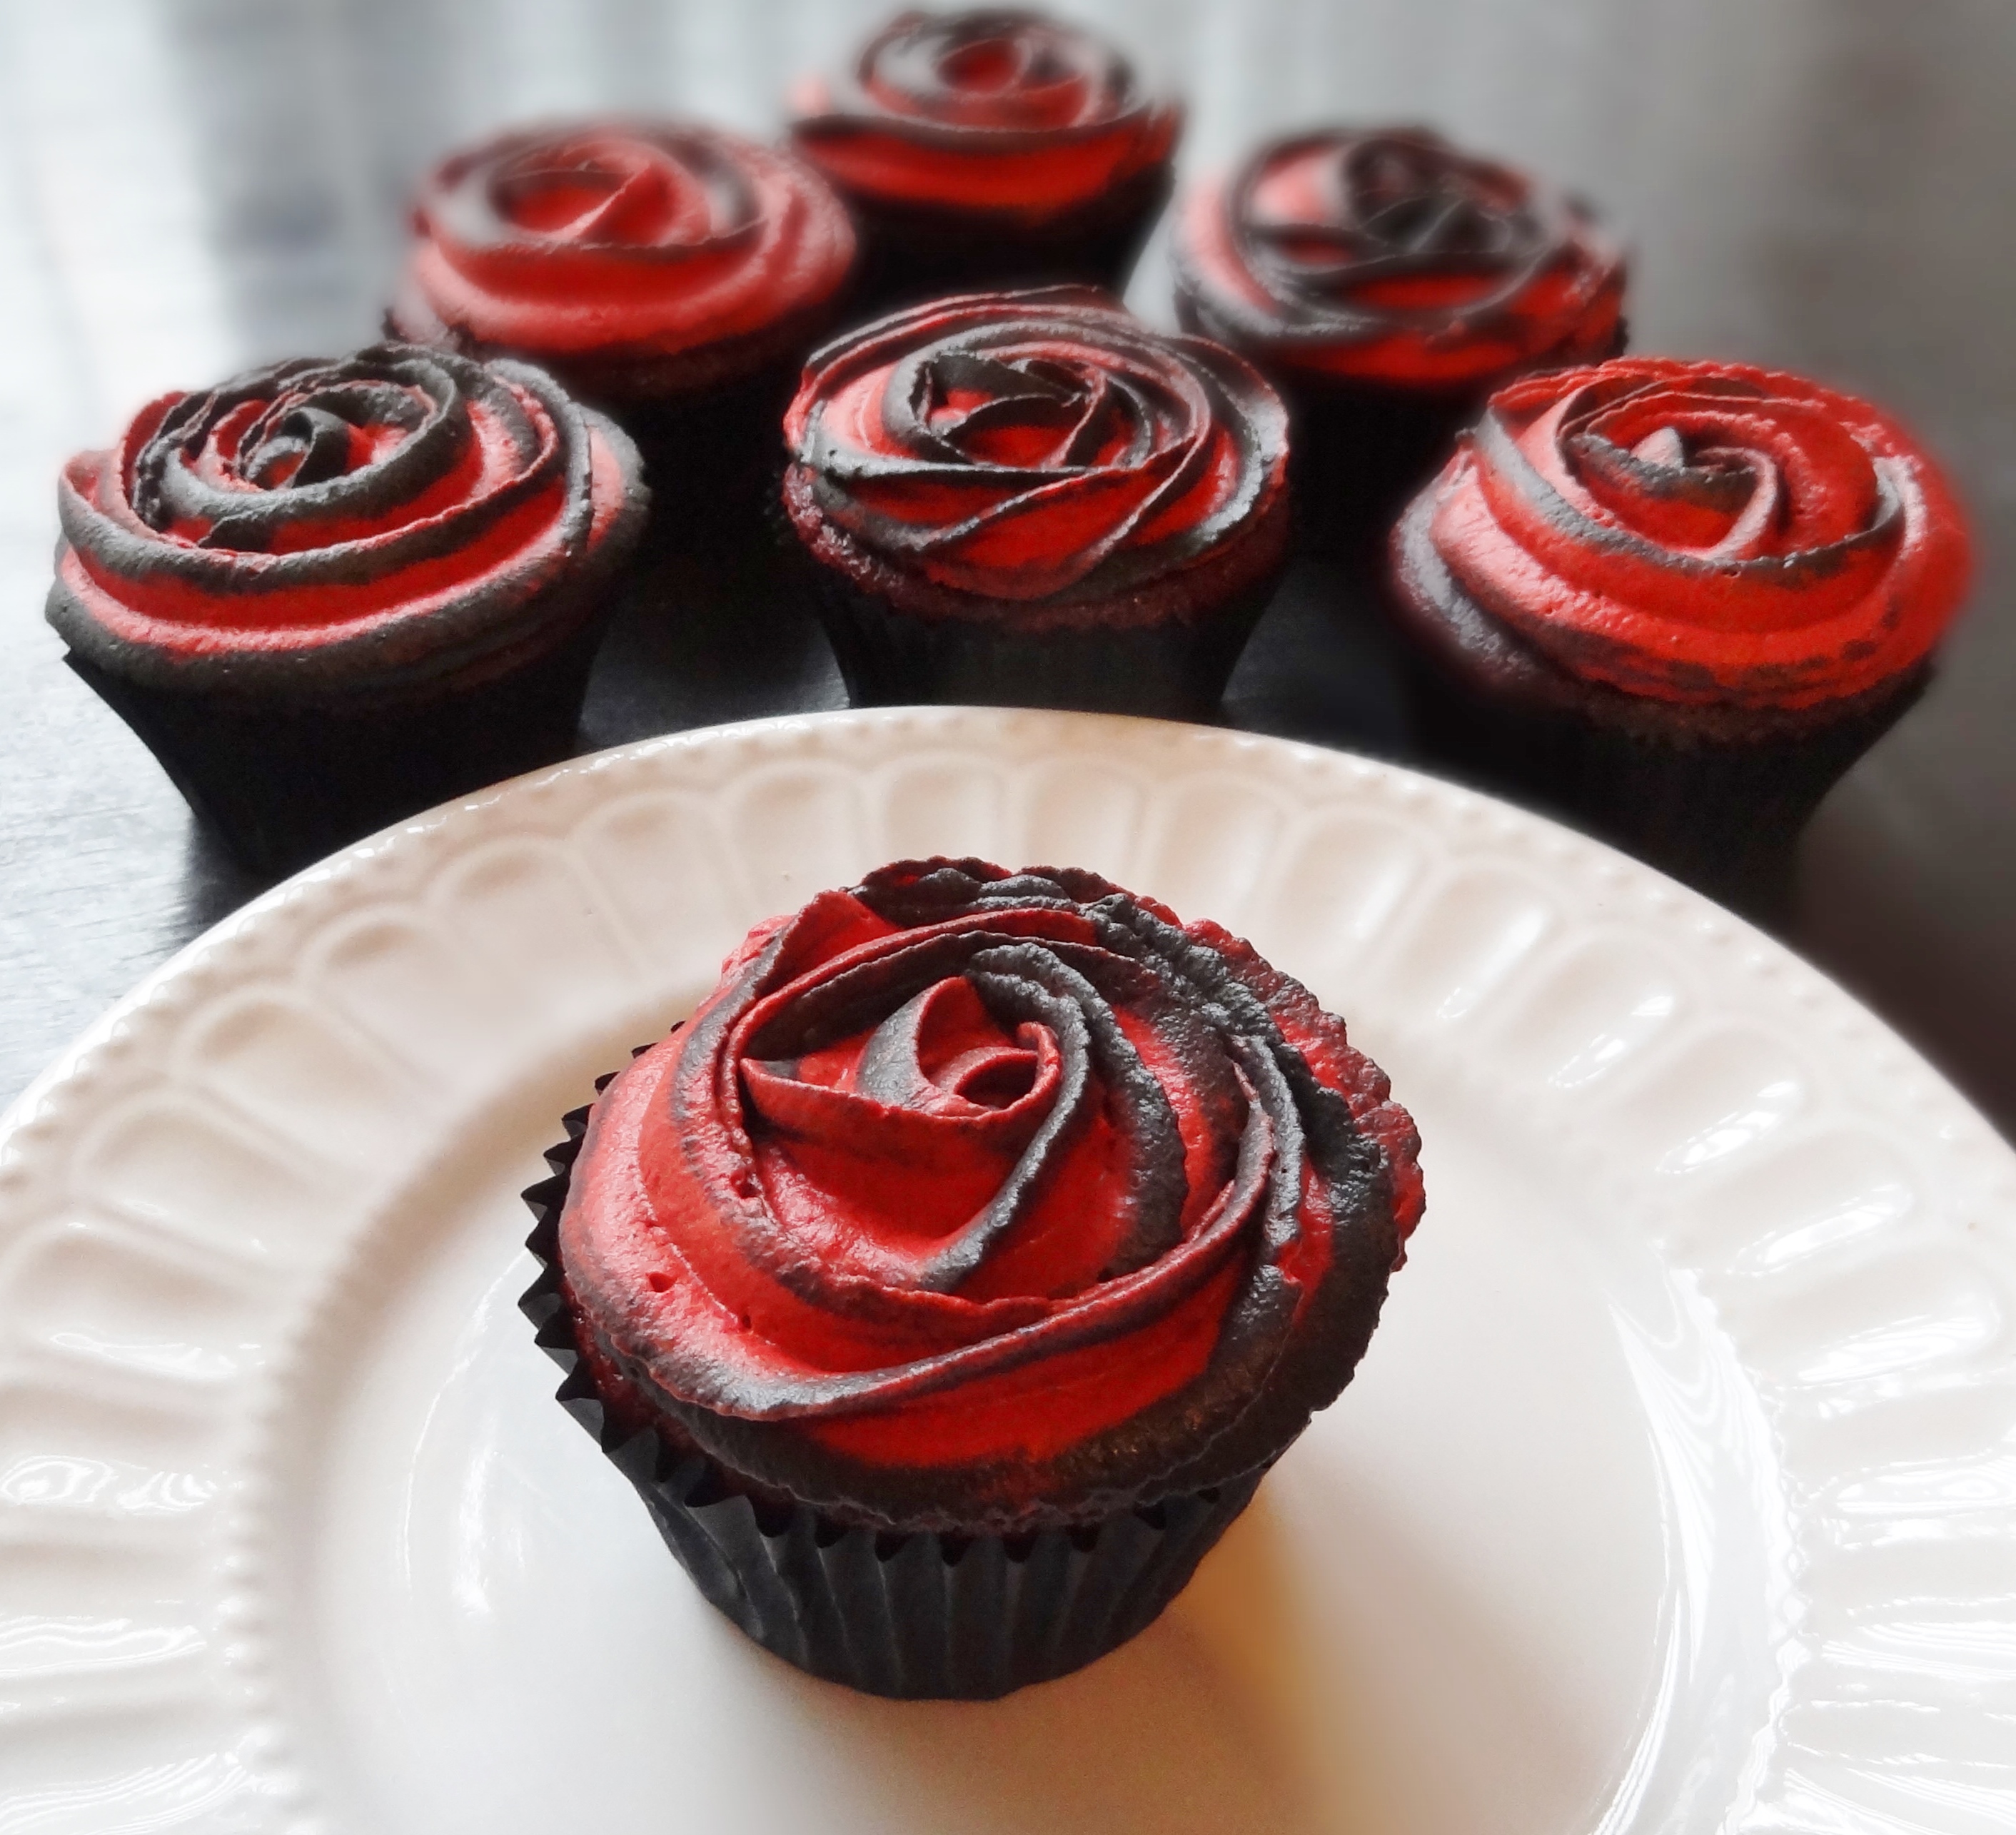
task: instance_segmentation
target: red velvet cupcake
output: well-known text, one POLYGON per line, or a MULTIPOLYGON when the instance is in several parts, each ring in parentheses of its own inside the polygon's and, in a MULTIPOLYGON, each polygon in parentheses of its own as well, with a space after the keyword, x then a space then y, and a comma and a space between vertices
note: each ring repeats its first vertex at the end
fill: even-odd
POLYGON ((845 208, 817 174, 792 156, 719 130, 640 121, 551 124, 501 136, 446 159, 425 181, 413 210, 415 247, 389 323, 402 336, 481 357, 509 354, 541 364, 578 395, 616 416, 647 444, 655 480, 685 491, 754 491, 774 475, 776 425, 805 354, 833 324, 846 297, 856 246, 845 208))
POLYGON ((1391 538, 1393 612, 1419 671, 1424 739, 1435 754, 1463 769, 1564 810, 1668 869, 1766 913, 1784 891, 1791 842, 1827 790, 1922 691, 1934 646, 1965 593, 1969 546, 1959 509, 1935 466, 1903 429, 1865 403, 1797 377, 1724 363, 1640 358, 1528 379, 1501 392, 1442 473, 1409 508, 1391 538))
POLYGON ((983 1698, 1081 1667, 1143 1628, 1172 1597, 1273 1462, 1351 1379, 1423 1205, 1415 1129, 1380 1073, 1305 989, 1214 924, 1191 923, 1089 873, 940 860, 895 865, 751 932, 692 1019, 612 1079, 549 1157, 556 1176, 528 1192, 543 1274, 524 1303, 568 1377, 560 1394, 637 1487, 669 1545, 708 1598, 766 1647, 812 1672, 880 1694, 983 1698))
POLYGON ((243 863, 262 873, 287 869, 430 804, 566 755, 617 571, 636 542, 647 504, 635 448, 621 430, 530 367, 387 344, 336 362, 295 361, 252 372, 209 391, 165 395, 140 412, 116 448, 72 459, 58 484, 63 539, 47 610, 77 671, 139 734, 206 823, 243 863))
POLYGON ((877 310, 949 292, 1074 281, 1120 291, 1170 191, 1181 109, 1147 95, 1129 63, 1114 49, 1085 31, 1030 11, 982 9, 948 14, 902 13, 872 39, 842 79, 807 78, 794 93, 794 142, 848 202, 864 234, 864 304, 877 310))
POLYGON ((1584 204, 1510 168, 1462 153, 1427 131, 1335 129, 1265 145, 1230 180, 1200 186, 1183 200, 1173 250, 1181 322, 1246 354, 1282 387, 1296 416, 1298 509, 1318 543, 1344 548, 1384 533, 1394 513, 1445 459, 1457 432, 1474 422, 1489 394, 1523 372, 1607 358, 1623 347, 1624 256, 1584 204))
POLYGON ((1265 381, 1234 354, 1200 340, 1157 333, 1101 293, 1061 288, 945 299, 844 334, 813 357, 785 423, 784 509, 813 569, 826 624, 855 704, 935 701, 1042 705, 1183 717, 1208 716, 1280 574, 1289 534, 1286 412, 1265 381))

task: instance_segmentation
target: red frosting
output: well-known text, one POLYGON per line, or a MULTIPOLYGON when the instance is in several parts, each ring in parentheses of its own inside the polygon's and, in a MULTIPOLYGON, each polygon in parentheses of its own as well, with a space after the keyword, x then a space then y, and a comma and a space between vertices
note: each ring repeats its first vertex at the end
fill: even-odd
POLYGON ((985 10, 947 15, 901 14, 864 48, 849 78, 834 85, 808 78, 794 95, 794 140, 842 191, 876 201, 1008 213, 1040 220, 1097 198, 1169 159, 1180 127, 1180 110, 1146 99, 1129 63, 1109 46, 1085 32, 1032 13, 985 10))
POLYGON ((417 242, 397 322, 411 332, 433 320, 466 343, 546 358, 644 362, 755 337, 819 313, 839 293, 853 262, 855 239, 844 208, 816 173, 790 156, 719 130, 640 123, 605 122, 550 127, 504 136, 446 160, 424 183, 413 214, 417 242))
POLYGON ((1346 1381, 1422 1197, 1413 1127, 1379 1074, 1304 990, 1212 924, 1190 925, 1087 874, 934 861, 891 867, 752 933, 690 1023, 624 1071, 597 1104, 560 1227, 560 1258, 595 1358, 621 1373, 732 1468, 815 1502, 833 1493, 892 1520, 1070 1517, 1118 1493, 1143 1501, 1208 1451, 1227 1478, 1267 1461, 1346 1381))
POLYGON ((367 666, 377 677, 506 646, 643 509, 635 452, 625 436, 535 370, 400 345, 381 345, 333 363, 300 360, 254 372, 208 392, 170 394, 144 408, 113 450, 81 454, 66 466, 58 488, 63 542, 49 614, 68 642, 128 673, 228 685, 300 681, 305 663, 367 666))
POLYGON ((1157 334, 1099 292, 1065 286, 1024 293, 961 296, 900 313, 841 338, 814 355, 784 423, 794 496, 869 552, 945 587, 1000 601, 1111 595, 1193 564, 1274 510, 1285 488, 1287 419, 1277 396, 1242 359, 1204 340, 1157 334))
POLYGON ((1927 455, 1895 423, 1863 402, 1795 376, 1727 364, 1638 358, 1526 380, 1502 391, 1430 492, 1429 540, 1455 585, 1525 640, 1577 676, 1664 700, 1797 708, 1857 694, 1890 681, 1926 656, 1964 595, 1970 563, 1964 525, 1947 486, 1927 455))
POLYGON ((1200 186, 1184 200, 1174 254, 1186 323, 1273 363, 1323 376, 1417 386, 1463 387, 1487 384, 1538 364, 1582 362, 1607 354, 1618 342, 1624 279, 1623 256, 1581 203, 1505 167, 1461 153, 1435 135, 1417 131, 1356 131, 1337 129, 1264 146, 1232 180, 1200 186))

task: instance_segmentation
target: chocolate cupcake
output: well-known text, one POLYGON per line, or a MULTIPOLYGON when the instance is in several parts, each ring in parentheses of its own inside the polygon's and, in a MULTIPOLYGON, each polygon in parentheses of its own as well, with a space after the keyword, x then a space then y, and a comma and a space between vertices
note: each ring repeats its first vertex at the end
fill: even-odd
POLYGON ((549 125, 503 135, 448 158, 425 181, 413 210, 414 249, 388 322, 401 336, 481 357, 510 354, 542 365, 579 397, 616 416, 643 444, 667 510, 697 497, 703 510, 739 496, 754 505, 775 477, 777 424, 805 353, 832 325, 846 297, 856 246, 844 207, 816 173, 792 156, 720 130, 663 123, 614 121, 549 125))
POLYGON ((69 664, 139 733, 203 820, 243 865, 265 873, 294 866, 401 815, 567 754, 617 571, 637 540, 647 502, 635 448, 622 432, 534 368, 387 344, 335 362, 297 360, 254 371, 211 390, 165 395, 140 412, 116 448, 73 458, 58 484, 62 535, 46 614, 69 647, 69 664))
POLYGON ((1158 334, 1097 292, 1063 288, 937 300, 846 334, 814 355, 787 419, 783 508, 812 567, 822 612, 855 704, 935 701, 1042 705, 1183 717, 1208 717, 1280 574, 1289 535, 1286 413, 1265 381, 1234 354, 1197 339, 1158 334))
POLYGON ((1490 394, 1524 372, 1607 358, 1623 347, 1624 256, 1585 204, 1507 167, 1463 153, 1425 131, 1334 129, 1268 143, 1228 181, 1201 185, 1183 201, 1172 251, 1180 322, 1247 354, 1281 387, 1294 415, 1299 518, 1316 545, 1347 552, 1382 542, 1394 515, 1446 458, 1457 433, 1474 422, 1490 394))
POLYGON ((1122 291, 1141 246, 1169 194, 1181 109, 1147 95, 1125 57, 1093 35, 1032 11, 981 9, 938 16, 905 12, 873 38, 842 79, 807 78, 793 95, 793 141, 848 202, 863 232, 863 304, 877 310, 951 292, 1072 281, 1122 291))
POLYGON ((1391 538, 1392 613, 1417 667, 1424 739, 1433 757, 1570 815, 1679 876, 1768 916, 1785 891, 1793 840, 1831 785, 1909 707, 1928 679, 1931 649, 1965 592, 1969 548, 1958 508, 1935 466, 1898 425, 1864 403, 1795 376, 1724 363, 1640 358, 1525 380, 1499 394, 1442 473, 1410 506, 1391 538))
POLYGON ((883 1695, 985 1698, 1082 1666, 1151 1622, 1311 1416, 1337 1397, 1363 1352, 1423 1201, 1415 1128, 1380 1073, 1303 988, 1214 924, 1191 923, 1087 872, 940 860, 896 864, 751 932, 692 1019, 613 1078, 550 1156, 556 1175, 528 1192, 542 1272, 524 1304, 568 1378, 559 1393, 637 1488, 669 1545, 708 1599, 772 1651, 811 1672, 883 1695))

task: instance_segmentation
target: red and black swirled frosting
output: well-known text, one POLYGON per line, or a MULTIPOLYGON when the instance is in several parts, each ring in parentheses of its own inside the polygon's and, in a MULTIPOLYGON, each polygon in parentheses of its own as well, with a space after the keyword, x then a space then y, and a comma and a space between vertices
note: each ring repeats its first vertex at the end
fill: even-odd
POLYGON ((169 394, 142 410, 116 448, 73 458, 59 480, 62 543, 48 615, 73 649, 128 677, 175 686, 310 690, 446 674, 549 631, 571 606, 586 615, 587 592, 635 534, 646 502, 635 447, 603 417, 579 406, 541 371, 510 362, 484 365, 438 351, 385 344, 333 362, 297 360, 255 370, 207 391, 169 394))
POLYGON ((644 122, 606 121, 552 126, 503 136, 448 158, 425 182, 415 208, 416 248, 393 320, 406 335, 488 351, 509 351, 559 365, 569 375, 617 372, 736 345, 772 354, 816 328, 846 282, 855 255, 854 233, 844 207, 817 174, 793 157, 720 130, 644 122))
POLYGON ((1228 183, 1201 187, 1185 201, 1175 248, 1179 300, 1193 329, 1287 367, 1347 379, 1427 387, 1473 387, 1538 364, 1583 362, 1608 354, 1618 341, 1625 268, 1622 253, 1580 203, 1510 168, 1465 154, 1427 131, 1330 130, 1263 146, 1228 183))
POLYGON ((1665 701, 1798 709, 1867 693, 1895 679, 1925 657, 1964 595, 1969 547, 1960 511, 1937 468, 1903 429, 1864 402, 1795 376, 1725 363, 1637 358, 1525 380, 1493 396, 1485 417, 1395 533, 1395 556, 1403 588, 1442 599, 1456 589, 1527 645, 1573 677, 1665 701))
POLYGON ((1286 412, 1269 386, 1240 358, 1202 340, 1158 334, 1096 290, 1061 287, 937 300, 843 336, 813 355, 786 419, 787 501, 801 534, 819 550, 818 525, 837 530, 855 550, 902 572, 992 601, 1109 600, 1197 563, 1238 538, 1285 532, 1286 412))
POLYGON ((848 77, 835 85, 810 79, 794 97, 794 142, 844 192, 884 203, 1048 218, 1097 199, 1169 160, 1181 124, 1179 109, 1148 97, 1127 59, 1094 35, 1032 12, 988 9, 941 15, 906 13, 893 20, 863 49, 848 77))
POLYGON ((617 1077, 595 1108, 560 1226, 560 1258, 578 1334, 599 1383, 749 1481, 891 1527, 1003 1530, 1078 1520, 1229 1479, 1269 1462, 1348 1381, 1423 1202, 1415 1130, 1380 1073, 1305 989, 1213 924, 1190 923, 1088 873, 941 860, 897 864, 752 933, 692 1020, 617 1077))

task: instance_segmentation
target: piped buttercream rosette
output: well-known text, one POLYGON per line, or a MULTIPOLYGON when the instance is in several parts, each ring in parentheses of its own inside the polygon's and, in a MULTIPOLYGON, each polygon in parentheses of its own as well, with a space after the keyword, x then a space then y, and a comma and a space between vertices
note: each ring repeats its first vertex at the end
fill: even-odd
POLYGON ((254 370, 210 390, 166 394, 140 412, 114 448, 81 454, 65 467, 58 488, 63 537, 49 616, 72 649, 132 679, 178 689, 322 693, 446 675, 551 631, 560 595, 598 577, 642 516, 644 501, 635 448, 602 416, 578 405, 541 371, 508 362, 488 365, 438 351, 386 344, 337 361, 297 360, 254 370))
POLYGON ((855 256, 855 237, 844 208, 817 174, 791 155, 718 129, 621 120, 560 124, 502 136, 445 160, 424 182, 414 209, 415 249, 392 319, 407 335, 487 351, 512 351, 558 364, 572 376, 607 377, 736 346, 773 355, 823 314, 845 285, 855 256))
POLYGON ((1467 154, 1427 131, 1332 129, 1264 146, 1229 180, 1201 185, 1186 200, 1173 250, 1181 296, 1194 329, 1283 366, 1348 380, 1431 387, 1473 387, 1540 362, 1575 362, 1608 354, 1618 339, 1625 273, 1623 252, 1585 204, 1500 163, 1467 154))
POLYGON ((1304 988, 1213 924, 1190 923, 1088 873, 938 860, 894 865, 751 934, 694 1017, 617 1077, 595 1108, 557 1234, 566 1290, 598 1387, 758 1487, 891 1527, 1006 1531, 1078 1520, 1232 1479, 1265 1465, 1349 1380, 1423 1202, 1414 1129, 1381 1074, 1304 988))
POLYGON ((1965 592, 1969 547, 1957 507, 1936 466, 1897 424, 1863 402, 1795 376, 1725 363, 1639 358, 1528 379, 1504 389, 1395 536, 1396 563, 1418 575, 1424 563, 1525 643, 1572 676, 1664 702, 1801 709, 1863 694, 1900 678, 1925 658, 1965 592))
POLYGON ((794 97, 794 141, 843 190, 885 203, 996 211, 1039 219, 1089 202, 1167 162, 1182 124, 1179 108, 1150 96, 1126 59, 1094 35, 1041 14, 1004 9, 947 14, 902 13, 873 38, 840 81, 808 80, 794 97))
POLYGON ((1157 333, 1096 290, 1062 287, 939 300, 842 336, 814 355, 784 423, 793 514, 832 524, 859 549, 942 586, 995 601, 1113 599, 1192 566, 1237 535, 1263 527, 1285 500, 1286 413, 1272 388, 1241 358, 1204 340, 1157 333))

